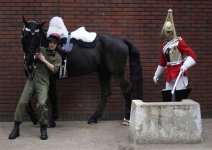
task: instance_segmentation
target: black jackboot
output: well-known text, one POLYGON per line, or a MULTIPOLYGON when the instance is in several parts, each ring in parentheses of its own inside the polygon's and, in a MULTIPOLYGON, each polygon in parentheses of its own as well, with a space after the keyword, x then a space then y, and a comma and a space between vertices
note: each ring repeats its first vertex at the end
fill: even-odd
POLYGON ((191 88, 187 88, 187 89, 180 90, 176 90, 175 93, 175 100, 177 101, 181 101, 183 99, 187 99, 187 98, 189 95, 192 89, 191 88))
POLYGON ((47 130, 47 125, 41 125, 40 130, 41 134, 40 138, 41 140, 45 140, 48 139, 47 130))
POLYGON ((166 102, 171 102, 172 98, 171 90, 165 90, 161 91, 162 93, 163 101, 166 102))
POLYGON ((19 126, 21 123, 22 122, 15 121, 14 126, 14 128, 10 134, 8 138, 10 139, 14 139, 19 136, 20 136, 19 130, 19 126))

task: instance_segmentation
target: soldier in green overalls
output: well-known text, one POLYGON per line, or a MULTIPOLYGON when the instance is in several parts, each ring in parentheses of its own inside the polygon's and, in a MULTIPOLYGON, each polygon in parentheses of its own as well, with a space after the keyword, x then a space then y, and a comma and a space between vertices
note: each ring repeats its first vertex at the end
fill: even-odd
POLYGON ((40 128, 41 136, 40 135, 41 140, 46 140, 48 137, 46 128, 48 123, 48 108, 46 104, 47 98, 48 98, 49 82, 49 77, 52 73, 56 73, 60 67, 61 63, 61 57, 57 50, 58 46, 60 42, 60 37, 57 33, 52 33, 48 38, 48 40, 49 44, 47 49, 43 47, 40 47, 38 53, 36 53, 36 59, 38 60, 35 64, 35 68, 33 72, 33 77, 32 79, 28 78, 17 106, 14 117, 15 123, 14 128, 10 134, 8 139, 14 139, 20 135, 19 132, 19 126, 24 119, 24 114, 25 114, 27 110, 27 106, 30 99, 33 95, 37 99, 36 110, 38 120, 41 126, 40 128))

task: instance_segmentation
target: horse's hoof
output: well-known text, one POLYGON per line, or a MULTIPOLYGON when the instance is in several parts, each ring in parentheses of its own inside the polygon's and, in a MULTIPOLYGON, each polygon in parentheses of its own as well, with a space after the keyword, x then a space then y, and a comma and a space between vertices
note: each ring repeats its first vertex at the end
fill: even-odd
POLYGON ((54 128, 56 125, 56 123, 51 121, 49 121, 47 127, 48 128, 54 128))
POLYGON ((35 114, 31 114, 30 117, 31 120, 34 125, 37 125, 38 121, 38 120, 35 114))
POLYGON ((37 119, 32 121, 34 125, 37 125, 38 121, 37 119))
POLYGON ((88 120, 88 124, 90 124, 97 123, 97 119, 91 118, 88 120))
POLYGON ((129 126, 130 122, 130 121, 124 118, 122 123, 120 124, 124 126, 129 126))

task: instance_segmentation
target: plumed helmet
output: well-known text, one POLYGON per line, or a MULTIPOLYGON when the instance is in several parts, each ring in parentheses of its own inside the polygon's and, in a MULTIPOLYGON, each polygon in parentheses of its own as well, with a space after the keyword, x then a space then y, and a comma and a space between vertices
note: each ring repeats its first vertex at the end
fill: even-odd
POLYGON ((59 43, 60 43, 60 41, 61 39, 59 34, 55 33, 51 33, 48 38, 48 41, 53 41, 59 43))
POLYGON ((176 32, 176 31, 173 19, 172 9, 169 9, 168 12, 166 19, 161 32, 161 37, 163 35, 164 31, 172 31, 173 32, 173 36, 174 38, 177 37, 176 32))
POLYGON ((62 18, 57 16, 56 16, 52 18, 49 23, 49 27, 47 33, 47 39, 51 33, 55 33, 59 34, 61 38, 68 38, 68 31, 66 27, 62 18))
POLYGON ((164 30, 167 31, 173 31, 173 26, 171 22, 169 21, 167 21, 164 25, 164 30))

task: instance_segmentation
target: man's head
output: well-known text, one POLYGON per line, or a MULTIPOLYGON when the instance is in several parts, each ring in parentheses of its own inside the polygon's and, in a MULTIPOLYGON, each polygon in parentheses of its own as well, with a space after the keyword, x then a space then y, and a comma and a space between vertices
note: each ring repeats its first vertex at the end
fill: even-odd
POLYGON ((169 8, 165 23, 164 24, 162 29, 161 34, 162 39, 168 41, 176 37, 177 37, 175 28, 173 19, 172 10, 170 9, 169 8))
POLYGON ((49 48, 51 50, 55 50, 60 43, 61 38, 60 38, 59 34, 55 33, 51 33, 48 38, 49 48))

